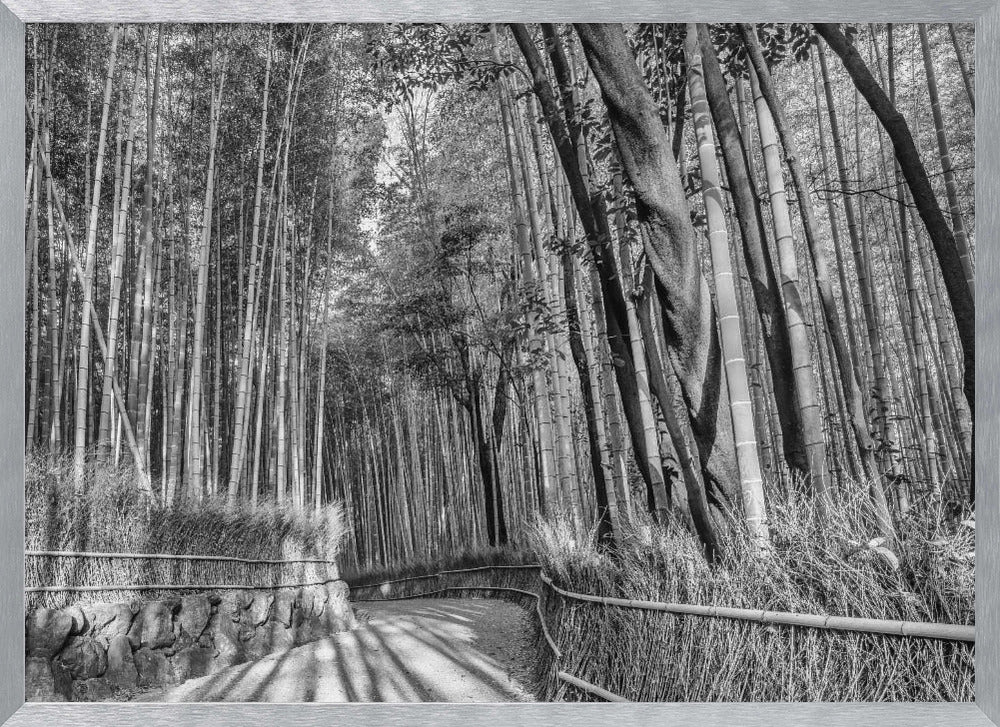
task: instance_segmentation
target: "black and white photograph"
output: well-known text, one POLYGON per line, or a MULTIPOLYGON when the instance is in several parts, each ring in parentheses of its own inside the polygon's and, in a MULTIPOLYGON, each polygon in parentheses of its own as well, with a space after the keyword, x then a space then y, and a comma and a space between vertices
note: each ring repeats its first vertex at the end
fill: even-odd
POLYGON ((975 700, 975 34, 972 23, 510 23, 37 23, 24 26, 24 200, 25 700, 44 702, 971 702, 975 700))

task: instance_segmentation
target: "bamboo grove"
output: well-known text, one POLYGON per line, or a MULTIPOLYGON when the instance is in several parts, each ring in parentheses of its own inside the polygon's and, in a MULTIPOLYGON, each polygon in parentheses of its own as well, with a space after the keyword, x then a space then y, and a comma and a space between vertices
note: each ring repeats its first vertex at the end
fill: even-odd
POLYGON ((768 508, 803 493, 824 508, 846 490, 864 490, 880 533, 889 540, 913 508, 971 508, 974 394, 973 40, 969 26, 790 24, 33 26, 26 41, 26 447, 39 457, 71 457, 78 490, 103 466, 131 466, 139 488, 163 502, 274 502, 308 510, 342 501, 354 532, 348 559, 363 565, 445 553, 468 545, 519 543, 535 516, 569 519, 578 535, 611 542, 634 512, 686 521, 711 558, 725 550, 729 528, 743 526, 762 550, 768 549, 768 508))

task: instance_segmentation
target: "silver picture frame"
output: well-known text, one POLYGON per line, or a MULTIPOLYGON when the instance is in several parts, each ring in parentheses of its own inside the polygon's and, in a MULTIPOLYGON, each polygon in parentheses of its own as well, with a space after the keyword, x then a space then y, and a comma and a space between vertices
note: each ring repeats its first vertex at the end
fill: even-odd
POLYGON ((141 724, 146 727, 209 723, 219 727, 272 724, 297 725, 472 725, 490 722, 516 725, 693 724, 703 727, 810 725, 829 727, 936 725, 975 727, 1000 724, 1000 393, 1000 216, 1000 0, 699 0, 623 0, 273 0, 0 0, 0 248, 11 255, 0 268, 0 472, 3 491, 0 501, 0 723, 14 727, 141 724), (773 21, 974 22, 976 35, 976 117, 977 305, 976 507, 978 527, 976 595, 976 703, 710 703, 616 704, 544 703, 476 704, 230 704, 24 703, 24 584, 24 269, 23 180, 24 149, 24 24, 38 22, 307 22, 472 21, 773 21))

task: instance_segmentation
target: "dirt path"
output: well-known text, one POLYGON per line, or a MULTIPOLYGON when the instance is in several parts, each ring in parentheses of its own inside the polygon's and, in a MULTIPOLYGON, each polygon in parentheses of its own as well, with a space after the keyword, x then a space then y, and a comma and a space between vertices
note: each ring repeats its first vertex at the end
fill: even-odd
POLYGON ((531 653, 528 634, 528 615, 520 608, 504 601, 484 599, 418 599, 392 602, 359 602, 354 605, 361 625, 356 631, 343 633, 184 683, 171 689, 143 694, 141 701, 181 702, 186 701, 352 702, 492 702, 535 701, 524 685, 530 683, 531 653))

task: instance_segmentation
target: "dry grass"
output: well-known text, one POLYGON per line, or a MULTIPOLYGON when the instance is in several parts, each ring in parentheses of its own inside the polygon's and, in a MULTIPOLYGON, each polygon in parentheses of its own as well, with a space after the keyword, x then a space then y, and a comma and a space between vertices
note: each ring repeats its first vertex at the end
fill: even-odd
MULTIPOLYGON (((241 558, 277 560, 305 558, 335 561, 346 536, 342 506, 334 503, 319 513, 267 504, 254 508, 245 505, 227 506, 221 499, 163 507, 137 491, 133 472, 129 468, 91 467, 82 495, 74 492, 70 460, 29 456, 26 467, 25 550, 155 553, 232 556, 241 558)), ((246 564, 233 562, 138 560, 100 558, 26 557, 26 586, 67 585, 229 584, 262 585, 323 580, 337 577, 337 566, 321 564, 246 564)), ((162 597, 166 591, 121 591, 37 593, 26 594, 26 610, 44 606, 56 608, 78 601, 124 601, 162 597)))
MULTIPOLYGON (((576 540, 565 523, 538 523, 533 548, 556 583, 568 590, 637 599, 878 618, 974 623, 973 545, 975 528, 971 520, 946 525, 932 507, 899 523, 900 541, 891 548, 877 538, 874 520, 863 497, 843 497, 822 518, 806 498, 770 508, 773 551, 767 558, 757 557, 745 532, 735 531, 723 563, 710 567, 701 556, 697 541, 677 521, 658 528, 642 518, 632 518, 615 553, 598 552, 587 540, 576 540)), ((635 701, 968 701, 974 699, 974 648, 969 644, 879 635, 836 632, 641 611, 570 601, 549 593, 545 610, 564 655, 560 668, 635 701)), ((541 694, 547 699, 587 697, 555 680, 551 661, 539 638, 541 694)))
MULTIPOLYGON (((601 551, 564 521, 537 522, 528 550, 481 549, 464 551, 442 561, 428 560, 391 565, 348 575, 353 600, 410 597, 447 586, 499 586, 542 592, 536 570, 494 569, 386 584, 388 580, 433 574, 443 570, 540 562, 558 585, 572 591, 637 599, 863 617, 970 624, 974 622, 974 522, 970 514, 943 517, 939 504, 929 499, 897 523, 900 538, 894 545, 882 542, 862 487, 852 490, 860 494, 841 496, 830 511, 821 515, 806 496, 770 505, 773 550, 767 558, 758 557, 745 533, 735 527, 724 561, 712 567, 703 559, 698 542, 679 519, 659 526, 638 514, 628 519, 614 551, 601 551)), ((594 698, 554 678, 557 667, 634 701, 967 701, 974 699, 974 648, 971 644, 872 634, 837 632, 635 610, 566 600, 544 589, 543 608, 548 626, 564 655, 557 665, 535 622, 537 655, 535 692, 544 700, 577 700, 594 698)), ((533 600, 506 593, 474 591, 447 595, 502 597, 534 610, 533 600)))

